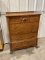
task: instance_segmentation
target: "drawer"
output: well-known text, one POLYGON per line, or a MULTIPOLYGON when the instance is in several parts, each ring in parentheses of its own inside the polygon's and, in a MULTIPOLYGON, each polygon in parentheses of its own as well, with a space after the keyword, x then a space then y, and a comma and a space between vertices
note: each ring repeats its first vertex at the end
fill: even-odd
POLYGON ((28 32, 31 33, 29 32, 37 33, 38 32, 39 22, 34 22, 36 23, 31 23, 31 31, 28 32))
POLYGON ((39 22, 35 22, 33 23, 29 23, 26 25, 27 24, 23 24, 23 30, 27 33, 32 33, 30 32, 37 33, 38 31, 39 22))
POLYGON ((9 24, 20 23, 25 23, 29 22, 29 17, 27 16, 20 16, 22 17, 18 16, 20 17, 13 17, 9 18, 9 24))
POLYGON ((17 49, 16 48, 19 49, 28 47, 33 46, 37 44, 37 38, 34 38, 25 40, 21 41, 14 41, 15 43, 12 42, 11 45, 12 43, 12 49, 15 49, 13 48, 17 49))
POLYGON ((20 41, 21 39, 21 41, 25 39, 37 38, 35 37, 37 37, 37 33, 32 33, 28 34, 16 34, 18 35, 14 34, 13 34, 10 36, 11 42, 16 41, 20 41))
POLYGON ((27 23, 23 24, 25 23, 20 24, 16 24, 10 25, 12 24, 9 25, 10 33, 13 34, 26 34, 31 32, 35 32, 34 33, 38 31, 38 27, 39 23, 37 22, 35 23, 27 23))
POLYGON ((14 24, 9 26, 10 32, 12 34, 20 34, 27 33, 27 28, 26 26, 24 31, 23 26, 23 24, 14 24))
POLYGON ((30 22, 39 22, 40 16, 38 15, 33 15, 35 16, 30 16, 30 22))
POLYGON ((22 23, 20 24, 15 24, 11 25, 11 23, 9 27, 10 29, 10 33, 13 34, 23 34, 24 32, 24 34, 28 33, 28 30, 30 23, 24 23, 26 24, 22 23))

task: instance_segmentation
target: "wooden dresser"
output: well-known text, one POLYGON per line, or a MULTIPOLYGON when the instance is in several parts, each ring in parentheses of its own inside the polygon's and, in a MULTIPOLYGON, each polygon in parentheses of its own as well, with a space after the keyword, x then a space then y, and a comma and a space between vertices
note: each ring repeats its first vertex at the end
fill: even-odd
POLYGON ((7 20, 8 24, 9 31, 10 41, 10 50, 11 52, 18 49, 26 48, 32 46, 37 46, 37 37, 39 24, 40 16, 41 15, 40 12, 35 12, 31 11, 33 12, 7 12, 6 15, 7 20))

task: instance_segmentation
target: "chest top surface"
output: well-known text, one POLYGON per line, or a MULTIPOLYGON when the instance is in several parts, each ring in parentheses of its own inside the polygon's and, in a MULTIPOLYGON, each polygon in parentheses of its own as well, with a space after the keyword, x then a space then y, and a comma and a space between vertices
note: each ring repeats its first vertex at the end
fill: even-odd
POLYGON ((29 11, 27 12, 6 12, 6 17, 17 16, 22 16, 33 15, 41 15, 41 12, 37 11, 33 12, 35 11, 29 11))

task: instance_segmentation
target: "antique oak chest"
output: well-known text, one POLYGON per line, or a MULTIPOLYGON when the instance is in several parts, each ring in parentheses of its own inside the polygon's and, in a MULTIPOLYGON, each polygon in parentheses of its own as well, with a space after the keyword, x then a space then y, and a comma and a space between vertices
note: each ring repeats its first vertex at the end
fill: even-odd
POLYGON ((10 50, 11 52, 17 49, 27 48, 28 47, 33 46, 37 46, 37 37, 39 24, 40 16, 41 15, 40 12, 35 12, 31 11, 33 12, 7 12, 6 15, 8 26, 9 30, 10 42, 10 50))

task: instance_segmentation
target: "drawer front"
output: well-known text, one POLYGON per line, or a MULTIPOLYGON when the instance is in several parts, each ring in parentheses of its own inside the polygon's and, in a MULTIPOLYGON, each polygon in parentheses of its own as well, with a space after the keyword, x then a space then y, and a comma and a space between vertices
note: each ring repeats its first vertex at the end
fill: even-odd
POLYGON ((13 48, 18 49, 29 47, 37 44, 37 38, 31 38, 33 39, 29 39, 21 41, 16 41, 14 44, 12 41, 11 45, 12 43, 12 49, 15 49, 13 48))
POLYGON ((13 24, 13 25, 10 25, 10 32, 11 34, 23 34, 24 33, 24 34, 27 33, 27 29, 28 29, 27 26, 26 26, 27 24, 25 25, 25 28, 23 28, 24 25, 23 24, 13 24), (25 29, 25 30, 24 30, 25 29))
POLYGON ((23 23, 34 22, 39 22, 40 16, 38 15, 34 16, 36 15, 31 15, 33 16, 23 16, 19 17, 21 16, 17 17, 10 17, 9 20, 9 24, 19 23, 23 23))
POLYGON ((34 16, 30 16, 30 22, 39 22, 40 16, 38 15, 35 16, 34 14, 34 16))
POLYGON ((32 33, 28 34, 21 34, 19 35, 13 34, 10 36, 11 42, 18 41, 22 40, 20 41, 22 41, 26 39, 36 38, 37 37, 37 33, 32 33))
POLYGON ((10 33, 13 34, 25 34, 29 33, 34 32, 34 33, 38 31, 38 28, 39 22, 35 22, 37 23, 27 23, 23 24, 25 23, 19 24, 14 24, 10 25, 12 24, 9 25, 10 33))
POLYGON ((31 32, 29 29, 29 34, 30 32, 37 33, 38 32, 39 22, 34 22, 36 23, 31 23, 31 32))
POLYGON ((23 30, 27 33, 37 33, 38 31, 39 22, 34 22, 36 23, 29 23, 26 25, 27 24, 23 24, 23 30))
POLYGON ((17 17, 10 17, 9 20, 9 24, 18 23, 25 23, 29 22, 29 18, 30 17, 26 16, 19 17, 21 16, 17 17))

